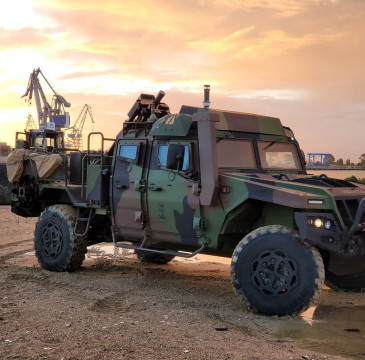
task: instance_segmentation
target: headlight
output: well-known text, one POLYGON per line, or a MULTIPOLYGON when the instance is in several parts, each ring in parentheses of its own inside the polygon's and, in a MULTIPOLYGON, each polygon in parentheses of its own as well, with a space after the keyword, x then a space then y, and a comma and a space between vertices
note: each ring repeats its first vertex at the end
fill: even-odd
POLYGON ((324 224, 322 219, 320 218, 316 218, 313 223, 316 228, 322 228, 324 224))
POLYGON ((332 221, 324 217, 313 217, 309 216, 307 219, 307 224, 312 227, 314 227, 318 229, 322 229, 331 230, 331 229, 333 226, 333 225, 332 221))
POLYGON ((325 229, 329 230, 330 228, 331 230, 331 225, 332 225, 330 220, 326 220, 324 224, 325 229))

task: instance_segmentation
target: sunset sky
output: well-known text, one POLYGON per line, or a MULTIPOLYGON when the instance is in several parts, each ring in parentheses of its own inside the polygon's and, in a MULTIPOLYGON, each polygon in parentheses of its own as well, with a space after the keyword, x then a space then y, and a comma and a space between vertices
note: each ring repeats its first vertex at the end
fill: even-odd
MULTIPOLYGON (((305 152, 325 152, 357 162, 365 147, 365 1, 357 0, 155 0, 144 1, 104 0, 12 0, 3 3, 0 16, 0 140, 14 145, 15 131, 23 130, 29 111, 35 116, 35 103, 29 107, 21 97, 25 93, 29 76, 33 69, 40 67, 52 86, 71 103, 71 122, 75 121, 85 102, 92 107, 95 124, 87 124, 85 131, 103 131, 106 136, 113 137, 119 132, 130 108, 141 92, 154 93, 164 90, 167 94, 163 101, 169 104, 172 112, 178 112, 182 104, 201 105, 203 98, 203 84, 211 84, 211 107, 280 117, 284 125, 291 127, 305 152)), ((51 96, 48 86, 41 82, 50 102, 51 96)))

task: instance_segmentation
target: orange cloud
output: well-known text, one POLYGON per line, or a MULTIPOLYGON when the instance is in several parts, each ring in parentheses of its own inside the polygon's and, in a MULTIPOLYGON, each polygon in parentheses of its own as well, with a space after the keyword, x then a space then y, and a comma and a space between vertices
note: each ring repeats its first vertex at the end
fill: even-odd
POLYGON ((204 6, 211 4, 216 7, 223 8, 231 8, 236 10, 239 9, 248 11, 263 10, 261 9, 274 11, 278 16, 287 17, 294 16, 300 13, 304 12, 308 9, 319 4, 332 4, 337 2, 337 0, 308 0, 304 1, 300 0, 215 0, 211 1, 207 0, 199 0, 199 3, 204 6))
MULTIPOLYGON (((29 75, 33 68, 40 67, 56 90, 72 103, 71 114, 74 120, 85 101, 95 109, 95 118, 108 119, 102 123, 106 131, 114 132, 116 126, 113 120, 119 112, 122 120, 140 91, 156 93, 160 89, 168 91, 168 101, 177 112, 181 103, 201 104, 202 84, 211 83, 213 106, 278 116, 298 133, 306 150, 315 152, 317 144, 325 145, 336 156, 336 145, 344 139, 344 126, 357 134, 363 133, 362 115, 365 107, 364 92, 365 79, 364 58, 365 25, 363 19, 365 3, 355 0, 340 1, 330 0, 199 0, 153 0, 149 1, 91 0, 80 1, 68 0, 12 0, 0 14, 0 122, 1 126, 0 141, 5 140, 4 134, 14 132, 14 122, 25 123, 27 110, 18 98, 24 93, 29 75)), ((355 157, 358 152, 363 153, 362 145, 352 139, 347 147, 351 153, 342 157, 355 157)))

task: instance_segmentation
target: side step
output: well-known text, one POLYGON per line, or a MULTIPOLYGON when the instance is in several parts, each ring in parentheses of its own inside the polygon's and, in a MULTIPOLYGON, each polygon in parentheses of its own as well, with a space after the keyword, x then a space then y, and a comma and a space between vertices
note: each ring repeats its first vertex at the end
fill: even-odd
POLYGON ((91 221, 95 214, 95 210, 94 208, 82 209, 79 206, 78 210, 74 229, 74 234, 78 237, 80 237, 85 236, 89 229, 91 221), (86 223, 85 227, 85 231, 82 233, 77 232, 76 228, 77 229, 81 223, 86 223), (84 213, 81 216, 81 209, 84 213))
POLYGON ((114 246, 117 247, 129 249, 140 250, 142 251, 154 253, 166 255, 177 256, 186 258, 190 258, 202 252, 205 248, 208 242, 204 242, 201 246, 201 247, 194 251, 195 252, 189 253, 180 251, 164 250, 159 250, 147 248, 146 249, 145 245, 147 238, 145 237, 140 245, 127 243, 118 243, 115 238, 115 234, 112 230, 112 235, 114 246))

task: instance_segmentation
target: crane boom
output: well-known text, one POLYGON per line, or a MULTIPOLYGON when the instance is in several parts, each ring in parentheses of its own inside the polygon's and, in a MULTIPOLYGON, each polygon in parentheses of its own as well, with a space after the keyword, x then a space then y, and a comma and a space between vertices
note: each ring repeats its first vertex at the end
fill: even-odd
POLYGON ((72 148, 78 149, 82 150, 83 146, 82 135, 82 133, 86 118, 88 114, 91 119, 92 123, 94 123, 94 121, 91 108, 89 105, 85 104, 80 113, 74 125, 68 129, 72 131, 68 135, 68 137, 70 144, 66 144, 72 148))
POLYGON ((39 128, 52 128, 59 130, 64 127, 69 127, 69 114, 65 112, 64 107, 70 107, 71 105, 65 98, 57 93, 53 88, 42 72, 40 68, 34 69, 30 76, 26 92, 22 97, 28 97, 26 101, 31 102, 34 93, 37 109, 39 128), (52 104, 51 106, 47 100, 39 80, 39 75, 40 73, 54 94, 52 100, 52 104))

